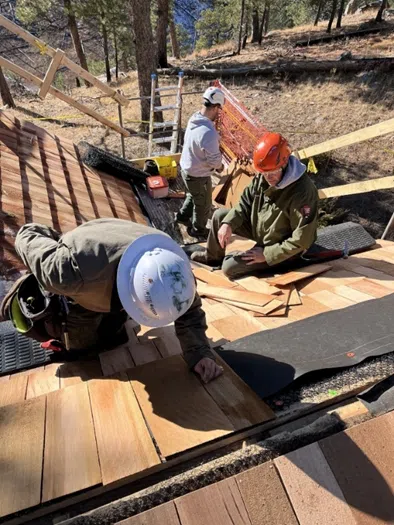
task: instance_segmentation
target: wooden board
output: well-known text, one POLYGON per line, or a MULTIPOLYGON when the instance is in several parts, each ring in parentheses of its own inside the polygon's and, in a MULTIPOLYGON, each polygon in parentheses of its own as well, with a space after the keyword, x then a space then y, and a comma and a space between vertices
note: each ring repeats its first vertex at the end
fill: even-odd
POLYGON ((356 303, 374 299, 374 297, 368 294, 349 286, 344 285, 342 286, 338 286, 333 289, 333 292, 338 295, 356 303))
POLYGON ((204 524, 217 525, 253 525, 250 520, 239 490, 234 478, 230 478, 206 487, 205 487, 175 500, 175 503, 178 513, 182 525, 200 525, 204 524))
POLYGON ((317 301, 331 309, 336 309, 345 308, 352 305, 356 303, 355 302, 345 298, 341 297, 330 291, 326 290, 327 291, 322 291, 313 293, 308 296, 317 301))
POLYGON ((266 280, 252 276, 244 277, 236 280, 239 286, 247 290, 266 294, 271 295, 281 293, 281 290, 273 285, 269 284, 266 280))
POLYGON ((300 524, 305 525, 327 524, 334 525, 357 525, 350 508, 345 501, 343 494, 318 444, 314 443, 276 459, 274 461, 300 524))
POLYGON ((348 285, 353 289, 358 290, 364 293, 371 295, 376 298, 380 298, 392 293, 390 290, 385 287, 380 285, 375 282, 373 282, 368 279, 362 279, 357 282, 348 285))
POLYGON ((102 371, 104 376, 109 376, 116 373, 121 372, 128 369, 134 367, 134 362, 131 355, 127 345, 116 348, 112 350, 101 352, 99 355, 102 371))
POLYGON ((65 54, 61 49, 57 49, 50 64, 46 73, 38 94, 40 98, 44 99, 47 93, 49 88, 53 81, 55 77, 57 70, 61 63, 65 54))
POLYGON ((248 319, 244 317, 242 318, 236 315, 231 316, 211 323, 228 341, 233 341, 237 339, 251 335, 255 333, 263 330, 263 326, 256 321, 251 317, 248 319))
POLYGON ((261 307, 245 303, 241 303, 225 299, 222 299, 222 302, 242 309, 248 311, 252 312, 257 313, 264 316, 267 315, 283 305, 283 301, 278 299, 274 299, 269 302, 265 306, 261 307))
POLYGON ((156 346, 151 342, 147 342, 143 344, 133 344, 129 345, 129 350, 133 359, 134 363, 138 366, 147 363, 160 359, 162 357, 159 352, 156 346))
POLYGON ((43 476, 42 497, 43 502, 51 500, 101 483, 101 475, 87 385, 82 383, 52 393, 47 396, 47 406, 43 476))
POLYGON ((318 194, 320 199, 330 198, 363 193, 386 189, 390 189, 394 188, 394 176, 384 177, 370 180, 340 185, 318 190, 318 194))
POLYGON ((19 375, 19 374, 14 377, 11 377, 8 381, 0 382, 0 407, 15 403, 21 402, 25 399, 28 379, 28 375, 19 375))
POLYGON ((52 363, 45 366, 44 370, 41 370, 37 372, 34 372, 28 376, 28 382, 26 395, 26 399, 32 398, 60 389, 60 374, 58 371, 61 365, 60 363, 52 363))
POLYGON ((363 423, 319 442, 320 447, 342 491, 347 502, 351 507, 353 515, 357 524, 367 525, 388 523, 392 523, 394 518, 393 496, 394 484, 393 452, 394 448, 394 411, 363 423))
POLYGON ((268 281, 275 286, 283 286, 300 281, 301 280, 327 271, 333 267, 327 264, 315 264, 293 271, 287 273, 273 278, 268 281))
POLYGON ((44 437, 45 409, 45 397, 13 405, 0 408, 1 445, 0 450, 0 517, 40 504, 44 437))
POLYGON ((134 368, 128 372, 132 385, 145 418, 150 428, 162 454, 167 457, 229 433, 234 430, 234 426, 206 391, 194 374, 189 371, 185 362, 181 356, 174 356, 134 368))
POLYGON ((299 525, 280 479, 272 462, 271 461, 251 469, 239 474, 235 477, 252 524, 273 525, 299 525))
POLYGON ((298 151, 299 159, 305 159, 340 148, 389 133, 394 132, 394 119, 390 119, 383 122, 378 123, 356 131, 325 141, 324 142, 298 151))
POLYGON ((197 290, 200 295, 212 298, 221 299, 227 299, 239 302, 251 304, 258 306, 263 306, 275 298, 269 295, 255 292, 246 291, 235 289, 227 289, 209 285, 199 282, 197 284, 197 290))
POLYGON ((76 384, 93 379, 99 378, 103 376, 101 366, 99 360, 92 360, 90 361, 77 361, 64 363, 59 367, 60 383, 60 388, 64 388, 76 384))
POLYGON ((222 375, 204 386, 212 397, 232 423, 237 430, 275 418, 273 411, 247 386, 217 354, 215 354, 218 363, 223 367, 224 371, 222 375))
POLYGON ((140 514, 119 522, 117 525, 181 525, 181 522, 179 520, 174 502, 170 500, 170 502, 160 505, 140 514))
POLYGON ((302 305, 302 301, 297 289, 295 286, 296 285, 291 285, 289 298, 288 301, 288 306, 293 306, 302 305))
POLYGON ((102 479, 104 485, 137 473, 159 464, 160 460, 132 389, 127 377, 121 374, 117 377, 108 378, 101 380, 93 380, 89 382, 89 389, 101 469, 102 479))
POLYGON ((224 288, 233 288, 238 286, 236 282, 231 281, 224 276, 217 272, 213 272, 206 269, 193 266, 192 269, 194 276, 201 281, 214 286, 218 286, 224 288))

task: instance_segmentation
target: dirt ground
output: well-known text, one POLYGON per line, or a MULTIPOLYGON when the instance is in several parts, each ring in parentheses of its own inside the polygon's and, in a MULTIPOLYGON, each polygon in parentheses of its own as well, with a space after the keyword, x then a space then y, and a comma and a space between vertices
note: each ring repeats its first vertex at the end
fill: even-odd
MULTIPOLYGON (((224 83, 268 129, 278 131, 289 139, 294 149, 313 145, 335 137, 394 117, 394 81, 392 73, 369 71, 356 74, 306 74, 292 78, 287 76, 226 79, 224 83)), ((249 44, 240 56, 207 64, 206 67, 226 67, 243 64, 257 64, 274 62, 280 59, 338 59, 343 52, 351 51, 354 56, 392 56, 394 48, 394 24, 385 23, 386 30, 378 35, 304 48, 294 48, 292 43, 311 34, 324 33, 325 22, 317 29, 312 26, 271 33, 262 47, 249 44)), ((341 149, 314 159, 319 172, 312 177, 319 188, 392 175, 394 163, 394 133, 379 138, 341 149)), ((84 140, 120 155, 121 150, 119 134, 97 125, 96 121, 84 115, 51 96, 43 101, 33 94, 16 97, 18 107, 14 114, 76 142, 84 140)), ((394 209, 394 191, 386 190, 371 193, 322 201, 322 224, 351 220, 359 222, 375 237, 380 237, 394 209)), ((123 111, 124 125, 135 133, 125 140, 127 157, 131 159, 145 156, 147 152, 147 136, 139 132, 140 120, 139 101, 133 101, 123 111)), ((68 91, 73 97, 95 109, 108 118, 117 119, 117 105, 95 88, 76 88, 68 91)), ((191 78, 185 78, 184 93, 194 93, 183 97, 182 126, 186 126, 188 117, 200 107, 201 95, 209 82, 191 78)), ((138 97, 137 73, 131 72, 116 85, 128 97, 138 97)), ((366 24, 371 15, 345 17, 346 30, 353 30, 366 24)), ((207 54, 189 57, 182 62, 183 67, 196 66, 207 54)), ((175 84, 174 79, 161 77, 161 85, 175 84)), ((225 51, 223 47, 209 52, 219 54, 225 51)), ((170 104, 172 99, 167 97, 162 103, 170 104)))

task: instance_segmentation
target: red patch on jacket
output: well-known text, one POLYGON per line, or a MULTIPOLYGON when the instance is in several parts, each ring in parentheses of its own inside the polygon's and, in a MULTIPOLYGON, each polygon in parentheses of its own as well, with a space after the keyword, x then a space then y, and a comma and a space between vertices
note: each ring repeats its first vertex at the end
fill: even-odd
POLYGON ((305 205, 301 207, 300 211, 301 213, 304 218, 308 218, 311 212, 311 207, 309 205, 305 205))

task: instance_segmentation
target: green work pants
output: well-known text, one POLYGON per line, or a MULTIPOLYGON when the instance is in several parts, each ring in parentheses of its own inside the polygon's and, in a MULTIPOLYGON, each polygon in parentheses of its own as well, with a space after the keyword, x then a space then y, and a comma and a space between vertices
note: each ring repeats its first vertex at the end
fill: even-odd
MULTIPOLYGON (((247 261, 242 260, 242 253, 236 252, 225 255, 225 251, 220 245, 218 239, 218 232, 226 215, 229 213, 228 209, 223 208, 216 210, 212 218, 211 227, 207 241, 207 250, 208 258, 214 261, 222 261, 222 270, 225 275, 230 278, 236 278, 261 271, 267 270, 269 267, 267 263, 259 263, 251 265, 246 265, 247 261)), ((241 227, 236 229, 233 233, 242 237, 253 240, 251 225, 243 224, 241 227)))
POLYGON ((182 207, 178 214, 178 219, 183 221, 192 220, 192 227, 196 230, 203 232, 206 230, 206 223, 209 218, 212 204, 212 182, 210 176, 204 177, 192 177, 186 172, 182 170, 182 177, 186 186, 187 190, 186 198, 182 207))

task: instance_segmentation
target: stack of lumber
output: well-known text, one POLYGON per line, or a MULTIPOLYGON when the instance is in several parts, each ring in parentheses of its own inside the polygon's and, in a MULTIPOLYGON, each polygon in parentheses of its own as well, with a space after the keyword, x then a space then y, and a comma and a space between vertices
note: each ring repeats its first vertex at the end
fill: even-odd
POLYGON ((228 279, 220 272, 212 272, 207 269, 194 266, 193 272, 197 280, 197 289, 200 296, 205 297, 209 305, 218 303, 246 311, 253 317, 264 317, 274 312, 286 310, 288 306, 301 305, 302 301, 294 283, 298 282, 331 269, 329 264, 316 264, 269 279, 253 277, 245 277, 235 282, 228 279))

